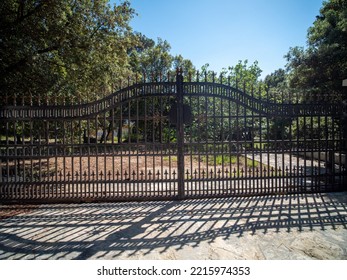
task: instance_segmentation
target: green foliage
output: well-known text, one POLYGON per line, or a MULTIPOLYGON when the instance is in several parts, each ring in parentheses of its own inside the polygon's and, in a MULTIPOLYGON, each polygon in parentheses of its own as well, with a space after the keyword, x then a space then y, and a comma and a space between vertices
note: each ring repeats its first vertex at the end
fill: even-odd
POLYGON ((139 34, 137 35, 140 40, 141 48, 133 49, 130 54, 131 60, 132 70, 135 72, 146 76, 146 78, 153 79, 151 78, 158 79, 161 74, 165 74, 171 70, 173 59, 172 55, 170 53, 171 46, 168 42, 159 38, 156 44, 154 41, 145 37, 145 36, 139 34))
POLYGON ((208 68, 211 66, 207 63, 201 67, 201 69, 199 72, 199 77, 198 77, 200 81, 215 82, 226 84, 230 84, 232 86, 248 93, 259 97, 259 95, 265 95, 265 90, 264 83, 259 80, 262 71, 259 66, 257 61, 253 62, 253 64, 249 65, 248 60, 240 61, 234 66, 230 66, 227 68, 223 68, 218 74, 208 68))
POLYGON ((245 162, 247 167, 250 168, 259 167, 260 165, 260 163, 258 161, 247 158, 245 158, 245 162))
POLYGON ((289 87, 288 86, 288 77, 285 71, 285 70, 280 68, 269 75, 265 76, 264 82, 268 91, 266 97, 267 98, 268 98, 270 102, 276 102, 278 103, 284 101, 291 101, 290 95, 291 91, 289 87))
POLYGON ((347 0, 332 0, 324 2, 319 15, 308 31, 308 45, 307 49, 300 47, 291 48, 286 56, 288 62, 287 67, 289 74, 289 86, 306 90, 313 93, 323 93, 327 91, 330 93, 336 93, 341 92, 341 83, 347 76, 347 0))
POLYGON ((272 73, 271 74, 266 76, 264 80, 264 83, 269 87, 281 87, 285 86, 286 80, 286 75, 285 70, 280 68, 281 69, 276 70, 272 73))
POLYGON ((169 73, 172 78, 176 75, 176 69, 181 68, 186 79, 190 76, 194 75, 196 70, 193 64, 190 60, 184 58, 180 55, 172 56, 170 52, 171 48, 170 44, 165 40, 158 38, 156 42, 140 33, 135 33, 135 37, 137 38, 139 45, 130 50, 129 54, 132 71, 140 76, 145 76, 147 80, 166 80, 169 73))
POLYGON ((32 95, 35 102, 39 96, 54 96, 58 102, 62 99, 69 103, 76 99, 92 99, 89 94, 106 92, 111 90, 112 84, 123 78, 129 73, 127 49, 135 44, 129 24, 134 12, 129 3, 125 2, 111 8, 106 0, 97 1, 81 0, 38 1, 34 0, 23 1, 11 0, 2 0, 0 6, 0 57, 0 79, 1 95, 13 96, 16 94, 25 96, 29 100, 32 95))
MULTIPOLYGON (((311 27, 309 28, 307 36, 308 42, 307 48, 295 46, 291 48, 285 56, 287 60, 286 70, 279 69, 265 78, 264 82, 268 88, 267 96, 271 102, 282 102, 282 100, 293 102, 310 102, 310 96, 318 96, 318 99, 328 93, 331 99, 338 99, 338 94, 342 92, 342 80, 347 78, 347 0, 330 0, 323 3, 320 13, 311 27), (293 98, 293 92, 295 92, 295 98, 293 98)), ((318 138, 322 136, 322 132, 318 128, 318 120, 314 119, 310 127, 302 118, 296 123, 288 120, 274 119, 270 121, 270 128, 266 136, 272 139, 280 139, 290 137, 289 132, 290 125, 292 128, 292 136, 318 138)))
MULTIPOLYGON (((191 78, 195 76, 196 74, 196 69, 192 62, 188 59, 184 59, 181 55, 176 55, 173 59, 173 70, 178 69, 182 69, 183 71, 183 75, 186 80, 191 78)), ((176 73, 172 73, 173 76, 176 73)))
MULTIPOLYGON (((25 1, 15 0, 3 0, 0 4, 0 79, 1 95, 12 97, 22 95, 27 103, 33 98, 34 104, 48 97, 53 97, 54 101, 67 104, 79 101, 91 101, 111 92, 116 84, 132 75, 144 76, 148 79, 152 78, 166 80, 168 72, 173 78, 175 69, 182 68, 185 78, 194 77, 196 69, 191 61, 179 55, 174 56, 170 53, 171 47, 167 41, 158 38, 156 42, 142 34, 132 31, 129 25, 130 19, 136 14, 127 0, 111 7, 108 0, 93 1, 85 0, 67 0, 47 1, 29 0, 25 1)), ((270 97, 270 101, 279 101, 284 97, 289 99, 290 89, 303 89, 309 93, 336 92, 341 91, 341 80, 347 78, 347 4, 347 0, 331 0, 324 3, 313 25, 308 32, 308 48, 296 47, 291 48, 286 56, 288 63, 285 71, 281 69, 266 77, 263 84, 259 79, 261 71, 257 61, 250 65, 247 60, 239 61, 236 65, 223 68, 218 75, 209 68, 209 64, 202 65, 199 78, 201 80, 229 83, 239 89, 270 97), (267 94, 264 84, 270 88, 267 94)), ((16 102, 22 103, 22 98, 16 102)))
POLYGON ((258 65, 257 61, 253 62, 253 64, 249 66, 248 65, 248 60, 244 60, 242 63, 241 59, 235 66, 231 67, 228 68, 230 77, 231 77, 231 81, 238 87, 246 89, 246 91, 251 91, 251 87, 257 85, 259 77, 260 77, 262 71, 258 65))
MULTIPOLYGON (((135 12, 127 1, 111 7, 108 0, 95 1, 83 0, 79 1, 73 0, 42 1, 32 0, 24 1, 14 0, 5 0, 0 3, 0 54, 2 58, 0 62, 0 77, 1 95, 14 99, 19 96, 17 104, 33 102, 35 104, 44 102, 47 98, 50 103, 67 104, 76 103, 80 101, 92 101, 110 93, 117 84, 131 75, 145 76, 147 79, 166 80, 168 72, 172 78, 177 68, 182 68, 185 78, 194 77, 196 70, 192 62, 179 55, 174 56, 170 54, 171 45, 166 41, 158 38, 156 42, 142 34, 131 30, 129 23, 135 12)), ((225 74, 224 83, 228 74, 235 86, 249 90, 257 83, 261 71, 256 62, 249 66, 247 60, 222 71, 221 74, 225 74)), ((206 76, 210 80, 214 79, 215 74, 209 70, 208 64, 202 67, 201 75, 206 76)))
POLYGON ((290 127, 292 123, 292 119, 288 118, 271 118, 269 121, 269 128, 266 134, 266 138, 273 140, 284 140, 289 138, 290 136, 290 131, 289 127, 290 127))

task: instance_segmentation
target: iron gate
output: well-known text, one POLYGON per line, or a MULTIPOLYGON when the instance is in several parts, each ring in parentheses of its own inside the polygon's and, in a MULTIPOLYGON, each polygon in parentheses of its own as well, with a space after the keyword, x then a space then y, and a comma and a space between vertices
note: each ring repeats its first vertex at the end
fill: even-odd
POLYGON ((0 108, 1 165, 0 182, 1 201, 86 201, 170 199, 318 192, 343 190, 346 182, 346 126, 343 114, 344 108, 341 97, 328 95, 311 97, 295 95, 277 101, 260 92, 242 90, 221 80, 209 82, 205 80, 185 81, 179 72, 174 81, 136 83, 119 90, 112 95, 91 103, 72 105, 51 105, 47 99, 44 105, 42 100, 34 101, 31 97, 28 104, 18 105, 18 98, 14 98, 11 105, 6 104, 0 108))

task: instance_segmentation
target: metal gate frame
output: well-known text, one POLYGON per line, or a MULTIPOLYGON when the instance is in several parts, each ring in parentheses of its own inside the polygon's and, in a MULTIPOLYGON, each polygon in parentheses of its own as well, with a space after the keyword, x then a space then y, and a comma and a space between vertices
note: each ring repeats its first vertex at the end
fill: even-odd
POLYGON ((184 80, 182 73, 178 70, 175 81, 144 82, 127 86, 102 99, 85 104, 55 105, 56 101, 30 98, 28 104, 17 105, 22 98, 15 97, 10 105, 0 106, 0 202, 37 202, 112 201, 176 199, 336 191, 346 189, 346 120, 344 114, 346 107, 341 96, 320 96, 309 100, 296 97, 288 100, 274 101, 252 90, 249 94, 228 82, 214 81, 184 80))

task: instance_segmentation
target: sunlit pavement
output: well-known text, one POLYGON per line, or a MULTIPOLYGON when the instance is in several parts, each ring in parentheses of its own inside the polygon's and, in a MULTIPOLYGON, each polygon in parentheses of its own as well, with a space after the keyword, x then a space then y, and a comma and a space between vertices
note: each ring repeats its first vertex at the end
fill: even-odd
MULTIPOLYGON (((114 203, 60 204, 41 205, 36 209, 32 209, 28 206, 21 206, 24 213, 0 220, 0 259, 213 259, 347 259, 347 192, 340 193, 246 197, 174 201, 161 201, 114 203)), ((0 209, 5 210, 7 206, 1 205, 0 209)))

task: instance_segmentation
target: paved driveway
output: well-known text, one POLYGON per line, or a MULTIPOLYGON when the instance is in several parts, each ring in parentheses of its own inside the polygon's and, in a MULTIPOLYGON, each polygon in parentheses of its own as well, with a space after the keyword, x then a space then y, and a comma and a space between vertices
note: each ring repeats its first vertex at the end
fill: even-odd
POLYGON ((316 195, 292 195, 175 201, 115 203, 65 204, 40 205, 37 207, 21 206, 19 211, 4 205, 0 206, 2 217, 0 221, 0 259, 214 259, 347 259, 347 192, 316 195))

